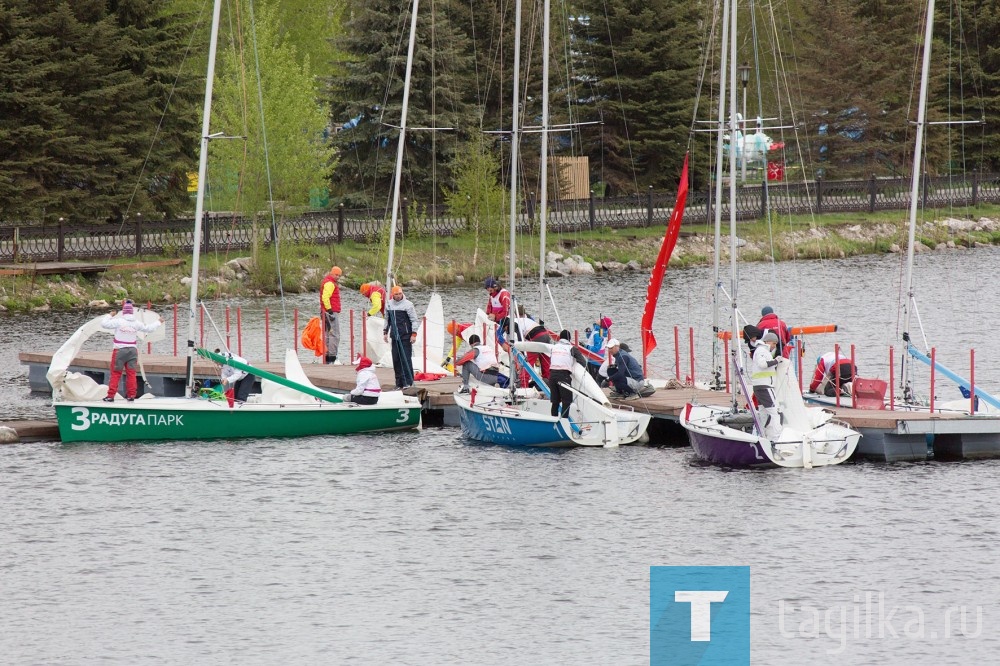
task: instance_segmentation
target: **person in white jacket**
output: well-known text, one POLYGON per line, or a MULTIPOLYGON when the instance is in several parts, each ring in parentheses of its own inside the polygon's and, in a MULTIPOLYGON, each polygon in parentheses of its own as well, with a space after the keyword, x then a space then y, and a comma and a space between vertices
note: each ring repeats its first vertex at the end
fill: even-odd
POLYGON ((779 341, 778 336, 772 331, 767 331, 754 346, 751 365, 751 379, 753 386, 753 393, 764 416, 763 435, 771 440, 779 437, 782 430, 780 416, 775 401, 774 388, 776 373, 775 369, 779 362, 774 357, 774 351, 779 341))
POLYGON ((347 398, 348 401, 363 405, 372 405, 377 404, 381 391, 380 382, 372 366, 373 362, 369 357, 361 356, 356 369, 356 387, 352 389, 347 398))
POLYGON ((107 395, 103 400, 107 402, 113 402, 115 398, 122 373, 126 373, 126 399, 130 402, 135 399, 137 392, 136 366, 138 361, 138 352, 137 347, 138 333, 155 331, 162 323, 162 319, 151 324, 146 324, 136 318, 132 300, 125 300, 120 315, 114 316, 110 314, 106 315, 101 322, 101 327, 114 331, 114 347, 110 364, 111 371, 107 395))

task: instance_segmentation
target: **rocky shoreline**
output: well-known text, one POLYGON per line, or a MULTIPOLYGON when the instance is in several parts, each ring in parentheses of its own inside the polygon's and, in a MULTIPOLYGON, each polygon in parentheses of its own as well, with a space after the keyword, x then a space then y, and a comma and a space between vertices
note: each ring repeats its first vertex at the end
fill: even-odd
MULTIPOLYGON (((0 312, 43 312, 51 310, 109 309, 126 296, 160 305, 187 301, 190 281, 186 266, 145 271, 108 273, 93 281, 75 276, 56 275, 0 282, 0 312)), ((760 225, 744 227, 738 241, 742 261, 766 260, 825 259, 870 254, 905 252, 908 230, 904 222, 872 222, 815 226, 761 234, 760 225)), ((659 251, 662 235, 625 230, 611 230, 595 239, 579 240, 563 237, 560 243, 567 248, 563 251, 548 251, 545 270, 548 277, 569 277, 599 273, 648 272, 659 251), (626 262, 614 258, 630 256, 626 262)), ((1000 219, 985 217, 970 219, 946 217, 918 223, 914 252, 961 250, 1000 244, 1000 219)), ((199 290, 205 298, 265 296, 275 292, 257 287, 251 257, 236 257, 205 273, 199 290)), ((674 269, 713 263, 714 239, 711 233, 683 231, 670 262, 674 269)), ((284 281, 286 293, 314 291, 325 273, 324 262, 302 262, 284 281)), ((418 289, 434 280, 437 284, 478 280, 485 276, 458 270, 446 279, 428 272, 410 270, 404 285, 418 289)), ((720 260, 728 261, 729 242, 727 236, 722 243, 720 260)), ((460 250, 455 250, 456 256, 444 261, 461 264, 460 250)), ((354 274, 365 272, 359 264, 354 274)), ((347 287, 357 287, 348 280, 347 287)))

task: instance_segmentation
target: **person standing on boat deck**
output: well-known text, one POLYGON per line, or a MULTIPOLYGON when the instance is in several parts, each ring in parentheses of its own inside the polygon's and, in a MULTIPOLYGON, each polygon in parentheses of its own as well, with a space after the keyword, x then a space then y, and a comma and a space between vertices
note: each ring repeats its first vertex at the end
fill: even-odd
POLYGON ((471 350, 456 362, 456 366, 461 366, 462 384, 459 393, 470 393, 469 381, 473 377, 482 384, 493 386, 497 384, 499 373, 499 363, 493 345, 487 344, 482 344, 478 335, 471 335, 469 339, 471 350))
POLYGON ((781 422, 775 399, 774 388, 776 373, 775 367, 784 360, 775 359, 774 352, 778 343, 778 335, 772 331, 768 331, 754 345, 751 366, 751 378, 754 396, 760 408, 764 414, 763 435, 771 439, 778 437, 781 432, 781 422))
POLYGON ((761 330, 762 334, 771 331, 775 332, 779 340, 779 345, 778 349, 783 357, 788 358, 792 348, 790 344, 791 339, 790 328, 787 324, 778 317, 771 306, 764 306, 761 311, 761 318, 756 327, 761 330))
POLYGON ((381 389, 379 380, 372 366, 372 360, 365 356, 361 356, 356 369, 356 386, 347 396, 346 401, 364 405, 372 405, 377 404, 381 389))
POLYGON ((136 398, 137 390, 136 367, 138 361, 137 336, 138 332, 151 332, 156 330, 162 322, 162 318, 158 321, 148 325, 135 318, 133 301, 126 299, 123 304, 121 314, 117 316, 110 314, 105 315, 101 322, 102 328, 114 330, 114 347, 110 363, 110 376, 107 396, 102 400, 113 403, 123 371, 126 375, 126 399, 130 402, 136 398))
POLYGON ((361 284, 359 292, 369 300, 370 306, 367 312, 368 316, 384 316, 385 312, 386 296, 386 289, 377 281, 361 284))
POLYGON ((639 362, 629 353, 623 349, 621 344, 616 338, 608 340, 605 362, 601 367, 600 374, 607 377, 614 388, 609 397, 625 399, 632 399, 638 397, 648 397, 656 391, 645 379, 639 362))
POLYGON ((573 393, 567 386, 572 386, 572 371, 574 363, 578 363, 586 369, 587 359, 580 350, 572 344, 570 331, 563 329, 559 334, 558 342, 550 347, 550 374, 548 382, 550 391, 551 409, 551 416, 563 418, 567 417, 574 397, 573 393))
POLYGON ((486 307, 486 313, 490 321, 496 322, 511 315, 511 294, 507 290, 502 288, 498 280, 493 277, 489 277, 484 280, 484 285, 490 295, 486 307))
POLYGON ((320 289, 320 301, 323 321, 325 329, 325 341, 326 345, 325 364, 334 364, 337 357, 340 339, 339 315, 341 311, 341 301, 339 281, 342 275, 341 267, 333 266, 321 282, 320 289))
POLYGON ((388 342, 392 338, 391 350, 396 382, 395 390, 408 388, 413 385, 414 377, 412 362, 412 346, 417 336, 417 317, 413 304, 404 296, 402 287, 397 285, 392 287, 390 300, 386 305, 386 316, 383 331, 384 341, 388 342))
MULTIPOLYGON (((230 407, 233 407, 236 401, 245 402, 256 380, 255 376, 233 366, 224 364, 220 372, 221 383, 223 392, 226 396, 230 407)), ((228 360, 232 360, 240 363, 247 364, 247 360, 228 351, 224 356, 228 360)))
POLYGON ((831 351, 824 354, 818 358, 813 378, 809 387, 809 392, 820 393, 829 397, 833 397, 837 394, 838 378, 840 388, 843 389, 844 385, 852 382, 856 372, 856 368, 849 358, 838 352, 831 351))
MULTIPOLYGON (((594 325, 586 345, 587 350, 598 356, 604 357, 606 352, 606 343, 610 338, 610 328, 613 322, 609 317, 601 317, 594 325)), ((602 376, 599 371, 603 364, 603 360, 597 359, 589 359, 587 370, 598 382, 602 376)))

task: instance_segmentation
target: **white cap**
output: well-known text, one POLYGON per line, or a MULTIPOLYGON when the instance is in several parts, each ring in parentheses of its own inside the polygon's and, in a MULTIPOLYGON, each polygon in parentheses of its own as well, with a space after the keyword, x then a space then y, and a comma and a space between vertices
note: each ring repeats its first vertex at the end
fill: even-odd
POLYGON ((610 338, 607 344, 607 348, 610 348, 615 347, 620 345, 620 342, 615 338, 610 338))

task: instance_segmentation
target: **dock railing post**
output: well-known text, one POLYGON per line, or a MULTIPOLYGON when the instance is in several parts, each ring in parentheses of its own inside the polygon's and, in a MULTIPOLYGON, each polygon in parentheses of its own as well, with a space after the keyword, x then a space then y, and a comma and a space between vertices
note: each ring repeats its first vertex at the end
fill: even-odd
POLYGON ((840 367, 840 346, 837 342, 834 349, 834 367, 835 389, 836 395, 835 404, 838 409, 841 405, 840 397, 841 395, 840 367))
POLYGON ((976 404, 975 385, 975 353, 974 349, 970 349, 970 414, 974 415, 976 411, 975 408, 976 404))
POLYGON ((680 362, 679 347, 679 327, 675 325, 674 328, 675 357, 675 375, 677 380, 680 381, 680 371, 679 366, 680 362))
POLYGON ((889 351, 889 388, 890 402, 889 407, 890 411, 894 411, 894 393, 895 389, 894 384, 894 350, 892 346, 890 346, 889 351))
POLYGON ((930 413, 934 414, 934 406, 935 376, 936 354, 936 348, 932 347, 931 350, 930 383, 930 413))
POLYGON ((851 347, 852 378, 851 403, 851 407, 856 409, 856 392, 852 389, 854 389, 854 384, 857 380, 856 373, 856 366, 855 357, 856 351, 855 346, 852 342, 851 347))
POLYGON ((694 337, 693 327, 689 327, 689 343, 690 365, 690 385, 694 387, 695 377, 695 360, 694 337))

